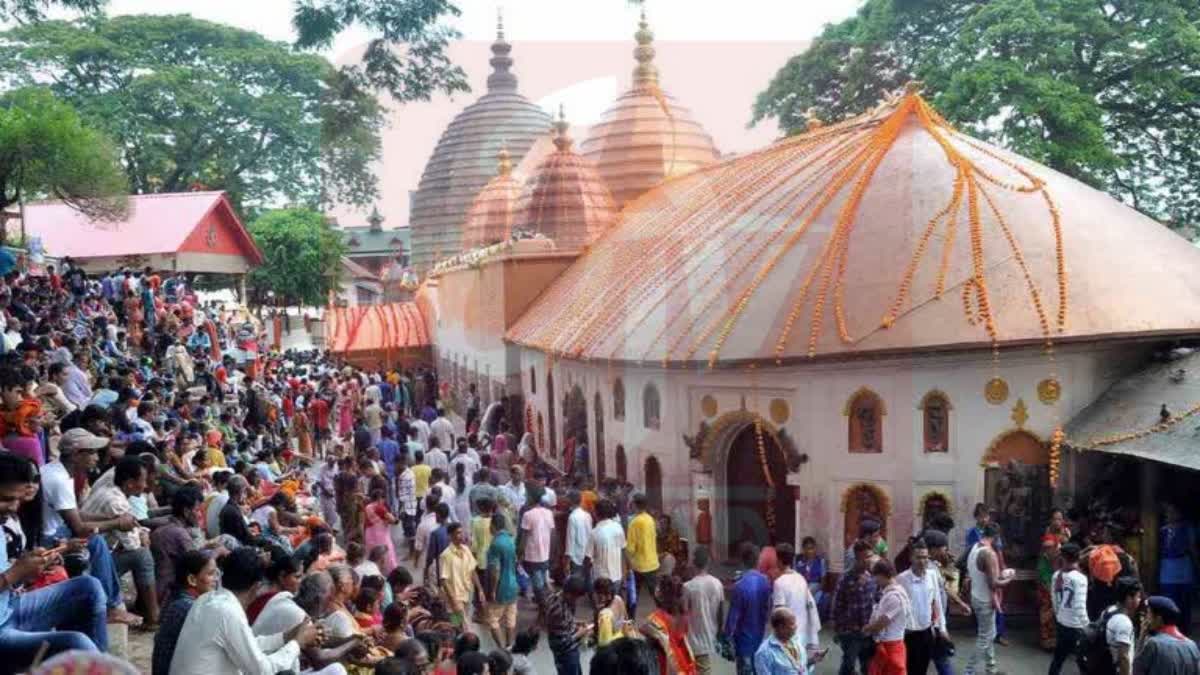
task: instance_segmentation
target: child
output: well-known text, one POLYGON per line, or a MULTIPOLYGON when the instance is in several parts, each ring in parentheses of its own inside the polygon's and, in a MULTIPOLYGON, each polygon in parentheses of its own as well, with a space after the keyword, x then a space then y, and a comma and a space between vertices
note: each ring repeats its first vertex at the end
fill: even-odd
POLYGON ((372 587, 362 587, 355 599, 355 605, 356 611, 354 616, 360 628, 368 631, 382 625, 382 595, 379 590, 372 587))
POLYGON ((535 628, 530 628, 525 631, 518 633, 512 648, 512 667, 511 672, 515 675, 536 675, 537 671, 531 659, 532 652, 536 650, 541 633, 535 628))

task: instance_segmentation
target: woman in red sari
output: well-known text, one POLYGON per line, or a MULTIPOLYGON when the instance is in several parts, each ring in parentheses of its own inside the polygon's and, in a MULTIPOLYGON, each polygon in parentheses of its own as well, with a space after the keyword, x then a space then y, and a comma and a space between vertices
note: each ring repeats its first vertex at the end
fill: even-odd
POLYGON ((657 648, 659 660, 660 672, 675 675, 696 675, 697 671, 696 662, 687 639, 688 631, 686 617, 682 610, 682 582, 678 577, 671 576, 659 578, 654 594, 657 608, 639 629, 657 648))

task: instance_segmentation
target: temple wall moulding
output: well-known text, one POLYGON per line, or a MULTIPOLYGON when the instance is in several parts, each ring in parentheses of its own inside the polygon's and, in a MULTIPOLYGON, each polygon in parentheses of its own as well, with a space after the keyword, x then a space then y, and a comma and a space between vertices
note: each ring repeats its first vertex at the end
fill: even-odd
POLYGON ((739 410, 723 414, 710 425, 707 421, 701 421, 696 435, 683 434, 683 440, 689 449, 690 459, 699 460, 705 471, 712 473, 722 444, 727 444, 734 433, 740 432, 744 427, 759 424, 763 434, 770 436, 783 451, 789 472, 796 472, 807 460, 807 456, 800 452, 794 440, 785 428, 776 426, 759 414, 745 410, 739 410))

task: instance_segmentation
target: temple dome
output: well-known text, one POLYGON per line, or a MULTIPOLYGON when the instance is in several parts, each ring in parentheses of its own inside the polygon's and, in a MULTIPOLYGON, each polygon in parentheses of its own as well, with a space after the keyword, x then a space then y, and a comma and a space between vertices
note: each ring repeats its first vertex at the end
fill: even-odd
POLYGON ((507 335, 513 342, 569 358, 723 365, 876 354, 1186 335, 1200 333, 1200 250, 1165 227, 1102 192, 1037 163, 954 131, 917 94, 897 95, 871 113, 826 128, 814 123, 809 132, 673 180, 650 196, 556 280, 507 335))
POLYGON ((463 240, 462 228, 469 208, 481 189, 496 176, 495 157, 503 145, 517 163, 536 139, 544 135, 551 126, 552 116, 517 92, 517 80, 512 71, 511 45, 505 41, 502 26, 492 47, 493 56, 490 61, 493 71, 488 78, 487 93, 457 115, 444 131, 424 169, 417 191, 413 194, 410 217, 412 244, 412 265, 422 273, 439 259, 460 253, 463 240))
POLYGON ((555 148, 529 176, 517 210, 515 228, 527 232, 541 234, 553 240, 558 250, 577 250, 587 247, 617 221, 617 210, 608 189, 590 162, 575 152, 567 132, 568 126, 560 111, 554 139, 555 148))
POLYGON ((623 94, 592 128, 580 148, 583 155, 594 163, 600 176, 605 180, 619 208, 623 208, 636 198, 669 177, 683 174, 716 161, 719 156, 712 138, 694 119, 691 112, 660 88, 654 58, 653 36, 643 14, 639 29, 635 36, 638 43, 634 53, 638 64, 634 71, 632 88, 623 94))
POLYGON ((506 240, 511 236, 514 217, 522 190, 522 182, 514 175, 510 156, 506 148, 502 148, 499 157, 498 174, 487 183, 473 201, 463 226, 463 235, 462 250, 469 250, 497 243, 506 240))

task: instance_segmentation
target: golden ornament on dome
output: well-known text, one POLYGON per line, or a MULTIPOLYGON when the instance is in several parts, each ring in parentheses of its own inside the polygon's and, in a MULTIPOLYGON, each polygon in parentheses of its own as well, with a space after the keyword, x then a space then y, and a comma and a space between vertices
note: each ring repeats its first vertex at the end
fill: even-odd
POLYGON ((704 415, 709 418, 715 417, 719 410, 717 400, 711 395, 705 395, 701 400, 701 410, 704 415))
POLYGON ((785 400, 777 398, 771 401, 769 408, 769 413, 772 421, 778 425, 782 425, 787 422, 790 416, 790 406, 785 400))
POLYGON ((1037 391, 1039 400, 1044 404, 1049 405, 1059 401, 1061 394, 1061 385, 1056 378, 1047 378, 1038 383, 1037 391))
POLYGON ((985 387, 985 398, 990 404, 997 405, 1004 403, 1007 399, 1009 394, 1009 388, 1007 383, 1003 378, 995 377, 988 381, 985 387))

